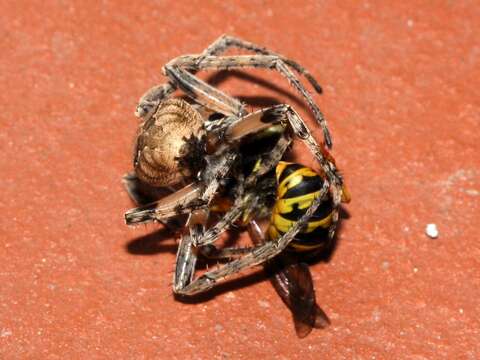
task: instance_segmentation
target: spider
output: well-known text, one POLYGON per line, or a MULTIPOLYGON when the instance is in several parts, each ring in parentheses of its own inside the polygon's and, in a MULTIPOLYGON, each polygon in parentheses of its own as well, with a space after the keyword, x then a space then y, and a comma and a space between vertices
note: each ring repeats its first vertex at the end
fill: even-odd
POLYGON ((126 211, 125 218, 128 225, 157 221, 167 224, 182 215, 186 216, 177 253, 173 285, 174 294, 193 295, 206 291, 222 280, 247 268, 266 263, 282 253, 306 226, 324 203, 330 208, 326 232, 328 240, 333 238, 338 220, 338 211, 342 198, 346 197, 343 180, 326 148, 331 148, 332 142, 324 117, 308 92, 293 71, 304 76, 317 92, 321 92, 320 86, 309 72, 297 63, 265 48, 237 38, 223 35, 199 54, 180 56, 167 63, 162 72, 169 78, 165 84, 153 87, 140 100, 135 114, 142 119, 137 136, 134 153, 134 173, 125 177, 126 188, 134 199, 137 195, 135 184, 140 183, 151 189, 174 189, 174 192, 151 203, 126 211), (304 142, 320 165, 320 186, 296 221, 278 237, 271 237, 266 241, 257 238, 257 242, 253 247, 216 249, 214 244, 222 233, 235 223, 255 224, 255 218, 268 218, 275 200, 271 195, 276 192, 275 174, 284 155, 295 137, 304 142), (196 77, 198 71, 208 69, 225 70, 246 67, 256 67, 279 71, 303 97, 323 132, 324 144, 319 145, 298 113, 288 104, 276 105, 252 112, 247 111, 244 104, 196 77), (195 277, 198 254, 231 259, 217 268, 195 277), (220 55, 230 47, 251 51, 252 55, 220 55), (189 102, 171 95, 178 88, 189 98, 189 102), (229 203, 219 212, 222 202, 229 203))

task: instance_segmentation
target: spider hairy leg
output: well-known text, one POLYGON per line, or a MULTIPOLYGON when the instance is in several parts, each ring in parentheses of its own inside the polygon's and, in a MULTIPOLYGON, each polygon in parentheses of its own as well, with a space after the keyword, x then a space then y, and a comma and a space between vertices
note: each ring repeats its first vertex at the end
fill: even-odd
POLYGON ((177 215, 187 213, 196 208, 203 205, 194 201, 198 199, 200 192, 200 187, 195 184, 190 184, 174 193, 167 196, 155 202, 139 207, 128 210, 125 214, 125 220, 127 225, 133 225, 151 222, 156 220, 160 221, 177 215))
POLYGON ((339 206, 342 200, 343 187, 343 180, 338 172, 333 160, 334 159, 324 155, 328 154, 316 141, 300 116, 289 106, 285 104, 285 110, 289 121, 295 133, 307 146, 318 162, 325 175, 328 179, 331 186, 332 197, 333 201, 333 208, 331 218, 331 223, 329 231, 329 237, 333 238, 339 217, 339 206))
POLYGON ((240 259, 234 260, 222 266, 218 269, 209 271, 197 278, 187 285, 181 288, 177 287, 174 291, 184 295, 192 295, 203 292, 213 287, 219 281, 231 275, 239 272, 247 268, 263 263, 277 255, 284 250, 295 236, 303 227, 316 210, 327 194, 328 190, 328 183, 326 180, 323 187, 318 197, 313 200, 310 206, 305 213, 294 226, 293 226, 281 237, 275 241, 271 241, 266 243, 261 246, 256 248, 251 252, 240 259))
POLYGON ((190 234, 183 234, 180 241, 179 246, 177 250, 177 260, 175 266, 174 276, 173 281, 173 292, 178 293, 180 289, 181 289, 188 285, 193 279, 195 271, 197 260, 197 256, 195 250, 192 243, 192 239, 190 234))
POLYGON ((167 82, 167 83, 160 85, 155 86, 151 88, 140 98, 137 106, 135 112, 135 116, 141 118, 148 119, 154 113, 160 102, 169 97, 176 89, 176 85, 171 82, 167 82))
POLYGON ((246 111, 240 102, 196 77, 187 71, 174 64, 169 63, 164 67, 166 75, 181 89, 196 102, 225 115, 231 115, 240 116, 246 114, 246 111))
POLYGON ((203 57, 199 63, 197 58, 192 56, 182 57, 172 60, 169 66, 185 67, 198 66, 199 70, 207 69, 211 68, 216 69, 223 69, 227 70, 235 68, 248 67, 256 67, 276 70, 287 79, 292 86, 300 93, 307 103, 314 116, 316 121, 322 129, 326 145, 330 148, 332 147, 332 142, 325 118, 309 92, 305 88, 295 75, 291 71, 283 60, 277 56, 267 55, 253 55, 249 56, 241 55, 236 56, 209 56, 203 57))
MULTIPOLYGON (((223 216, 217 223, 207 230, 203 236, 195 244, 195 246, 202 246, 210 244, 216 241, 220 235, 225 231, 238 219, 242 216, 244 217, 253 210, 255 206, 248 195, 242 197, 241 194, 245 190, 242 188, 237 196, 238 200, 233 205, 223 216)), ((264 175, 274 168, 281 159, 290 144, 292 140, 288 134, 282 130, 280 138, 270 152, 265 154, 258 160, 251 173, 245 180, 244 185, 253 188, 258 178, 264 175)), ((258 118, 261 112, 253 115, 258 118)), ((238 135, 238 132, 234 130, 234 133, 238 135)), ((254 118, 249 120, 256 121, 254 118)), ((227 135, 226 137, 231 140, 227 135)))
POLYGON ((254 249, 251 247, 230 247, 221 249, 217 249, 215 246, 210 244, 211 245, 207 245, 199 247, 199 250, 204 257, 210 259, 226 259, 238 257, 245 255, 251 252, 254 249))
POLYGON ((228 35, 222 35, 216 40, 203 52, 201 57, 198 62, 201 62, 203 57, 215 55, 225 52, 228 48, 233 47, 264 55, 272 55, 282 59, 285 63, 294 69, 299 73, 305 76, 317 93, 321 93, 322 89, 314 77, 306 69, 296 62, 270 50, 262 46, 228 35))

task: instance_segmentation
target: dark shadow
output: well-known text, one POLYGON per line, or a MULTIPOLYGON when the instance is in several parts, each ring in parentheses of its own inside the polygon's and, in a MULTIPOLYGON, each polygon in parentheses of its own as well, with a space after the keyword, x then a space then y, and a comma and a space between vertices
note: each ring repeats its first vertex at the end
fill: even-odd
POLYGON ((341 220, 344 219, 346 220, 351 218, 351 214, 350 213, 344 206, 340 206, 339 215, 339 216, 341 220))
MULTIPOLYGON (((294 108, 301 108, 305 110, 308 109, 303 99, 295 94, 295 90, 292 88, 288 91, 276 85, 272 82, 266 80, 261 77, 236 70, 222 70, 208 77, 206 81, 211 85, 215 87, 232 77, 237 79, 255 84, 259 86, 273 91, 287 98, 294 104, 294 108)), ((265 97, 233 95, 234 97, 243 101, 250 105, 255 106, 264 107, 279 104, 278 100, 269 97, 265 97)), ((287 79, 284 83, 288 84, 287 79)))
POLYGON ((176 243, 162 244, 160 243, 168 239, 174 239, 174 235, 169 229, 163 228, 152 233, 138 237, 132 240, 126 245, 126 249, 128 253, 135 255, 152 255, 165 252, 176 253, 178 247, 176 243))
POLYGON ((184 303, 195 304, 211 300, 217 296, 228 292, 237 290, 242 288, 247 287, 260 282, 268 280, 269 279, 261 267, 259 270, 253 273, 246 275, 239 274, 240 277, 220 283, 210 290, 204 293, 198 294, 194 296, 188 296, 174 295, 175 299, 184 303))

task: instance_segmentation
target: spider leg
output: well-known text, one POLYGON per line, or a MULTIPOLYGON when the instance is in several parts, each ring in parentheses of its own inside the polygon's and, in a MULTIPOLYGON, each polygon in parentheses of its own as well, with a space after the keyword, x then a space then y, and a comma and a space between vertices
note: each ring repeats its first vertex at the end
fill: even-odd
MULTIPOLYGON (((171 81, 164 84, 155 86, 149 89, 140 99, 135 112, 135 116, 142 118, 148 118, 154 111, 154 110, 162 100, 170 96, 177 88, 177 84, 171 81)), ((221 43, 214 45, 221 39, 219 38, 216 42, 211 45, 203 52, 201 56, 215 55, 222 52, 226 50, 221 43)), ((191 68, 190 67, 189 71, 192 75, 199 71, 191 68)))
POLYGON ((286 104, 280 104, 251 113, 230 124, 224 132, 224 140, 228 142, 237 141, 244 137, 261 131, 273 125, 281 124, 285 126, 288 121, 293 131, 294 135, 298 136, 307 146, 317 160, 329 179, 334 184, 342 184, 342 180, 335 166, 325 155, 324 151, 314 138, 304 121, 292 107, 286 104))
POLYGON ((207 245, 205 246, 199 247, 199 250, 203 256, 209 259, 223 259, 239 257, 247 254, 251 252, 255 247, 231 247, 219 249, 213 245, 207 245))
MULTIPOLYGON (((246 67, 257 67, 276 70, 287 79, 290 83, 304 98, 313 114, 315 119, 322 129, 326 145, 331 149, 332 141, 325 119, 318 106, 314 101, 311 95, 304 87, 295 75, 289 68, 283 59, 275 55, 261 55, 241 56, 208 56, 204 57, 197 63, 199 57, 191 56, 185 56, 177 58, 171 61, 166 67, 188 68, 197 65, 199 70, 212 68, 217 69, 227 69, 246 67)), ((195 78, 193 75, 189 74, 191 77, 195 78)))
MULTIPOLYGON (((309 334, 313 328, 323 328, 329 325, 330 321, 325 313, 316 303, 315 294, 312 277, 309 268, 307 264, 301 262, 290 254, 283 252, 264 264, 265 270, 270 276, 270 280, 277 293, 285 304, 291 311, 294 321, 295 329, 298 337, 302 338, 309 334)), ((254 244, 263 244, 266 240, 264 234, 256 220, 251 220, 248 226, 248 232, 254 244)))
POLYGON ((125 214, 125 218, 127 225, 151 222, 156 220, 160 221, 178 215, 188 213, 193 210, 203 207, 209 204, 216 192, 219 186, 219 180, 225 177, 236 157, 235 152, 232 151, 221 154, 220 158, 205 177, 205 182, 209 185, 204 189, 198 184, 192 183, 177 191, 155 202, 143 206, 128 210, 125 214))
POLYGON ((300 116, 296 113, 294 109, 288 105, 284 105, 286 114, 290 124, 293 129, 295 134, 305 143, 316 159, 318 161, 330 184, 331 188, 333 204, 332 209, 332 220, 329 229, 329 238, 333 240, 339 217, 339 207, 342 200, 343 186, 343 180, 341 176, 338 172, 334 163, 327 158, 323 149, 319 145, 300 116))
POLYGON ((214 196, 217 190, 220 185, 220 180, 224 178, 230 170, 232 165, 237 157, 237 154, 233 151, 229 150, 224 153, 221 153, 219 159, 216 160, 216 165, 211 168, 204 176, 204 183, 208 184, 202 193, 200 199, 208 204, 210 203, 214 196))
MULTIPOLYGON (((125 174, 122 180, 124 187, 132 201, 139 206, 144 206, 175 192, 174 188, 166 187, 154 187, 141 181, 133 171, 132 173, 125 174)), ((160 222, 168 229, 173 232, 179 229, 182 225, 179 219, 173 217, 165 220, 157 220, 160 222)))
POLYGON ((206 56, 216 56, 224 52, 230 47, 234 47, 251 51, 258 54, 275 56, 281 59, 289 66, 294 69, 299 73, 305 76, 307 80, 311 83, 316 92, 321 93, 322 91, 321 87, 313 76, 302 66, 296 62, 287 58, 264 47, 229 35, 222 35, 209 46, 202 54, 197 63, 200 63, 206 56))
POLYGON ((198 201, 200 194, 200 187, 195 184, 191 184, 155 202, 139 207, 128 210, 125 214, 125 220, 127 225, 131 225, 150 222, 155 220, 160 221, 167 219, 174 216, 190 212, 191 210, 204 205, 202 201, 198 201))
POLYGON ((176 260, 173 283, 173 290, 176 294, 178 289, 183 288, 189 284, 193 279, 196 267, 197 257, 195 250, 192 243, 192 238, 190 234, 183 234, 180 241, 179 246, 177 250, 176 260))
POLYGON ((146 92, 142 96, 139 100, 138 104, 135 111, 135 116, 141 118, 148 119, 155 111, 161 101, 167 98, 175 91, 177 87, 173 82, 170 81, 164 84, 155 86, 151 88, 146 92))
POLYGON ((200 104, 223 114, 229 115, 240 116, 246 114, 244 107, 239 101, 227 95, 221 91, 194 76, 188 71, 178 66, 174 63, 170 62, 164 68, 165 74, 170 78, 172 82, 186 93, 190 97, 200 104))
POLYGON ((212 243, 216 241, 220 235, 222 233, 229 228, 229 226, 237 220, 242 214, 246 207, 245 203, 238 201, 217 223, 207 230, 203 236, 197 239, 194 244, 196 246, 204 246, 212 243))
POLYGON ((248 254, 240 258, 227 263, 215 270, 208 271, 185 286, 175 288, 174 291, 179 294, 190 295, 206 291, 212 287, 219 281, 246 268, 260 264, 272 258, 284 250, 290 242, 307 222, 327 195, 328 191, 328 182, 325 181, 318 197, 312 203, 305 213, 283 236, 276 240, 268 242, 258 247, 253 248, 248 254))
MULTIPOLYGON (((194 246, 203 246, 211 244, 217 240, 220 234, 226 230, 241 216, 249 213, 254 206, 253 205, 248 194, 244 197, 241 196, 243 191, 243 188, 237 196, 238 200, 234 204, 215 225, 208 229, 202 237, 198 239, 198 242, 194 242, 194 246)), ((291 142, 291 139, 284 131, 281 137, 270 152, 261 158, 258 164, 249 176, 245 179, 245 186, 251 187, 255 185, 257 178, 265 174, 276 166, 291 142)))
POLYGON ((175 192, 176 190, 171 187, 155 187, 148 184, 140 180, 134 172, 130 172, 123 176, 122 181, 124 187, 130 198, 136 205, 141 206, 149 204, 158 200, 159 199, 175 192))

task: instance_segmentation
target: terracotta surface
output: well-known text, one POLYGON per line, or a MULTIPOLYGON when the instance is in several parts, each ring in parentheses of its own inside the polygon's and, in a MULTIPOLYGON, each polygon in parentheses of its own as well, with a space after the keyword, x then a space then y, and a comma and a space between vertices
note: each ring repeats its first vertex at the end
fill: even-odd
MULTIPOLYGON (((316 359, 479 359, 480 246, 478 240, 480 180, 480 106, 479 27, 480 8, 475 1, 397 2, 306 2, 301 5, 285 2, 186 2, 76 1, 0 2, 1 21, 0 60, 1 107, 0 158, 1 187, 0 354, 1 359, 118 358, 231 359, 243 358, 316 359), (160 66, 177 55, 199 52, 222 33, 229 33, 269 47, 299 61, 315 74, 324 88, 324 95, 315 97, 327 117, 333 135, 334 153, 352 193, 353 201, 348 207, 350 218, 343 223, 337 248, 330 262, 312 266, 318 301, 333 321, 331 327, 298 341, 289 313, 262 274, 245 273, 241 279, 189 304, 176 301, 170 293, 176 243, 157 226, 127 228, 122 213, 132 205, 121 187, 120 178, 131 166, 131 148, 137 121, 132 112, 141 93, 162 80, 160 66), (441 236, 433 241, 424 234, 426 224, 437 223, 441 236)), ((249 76, 214 77, 217 84, 228 92, 260 104, 272 98, 292 104, 307 116, 301 102, 280 77, 264 71, 255 71, 249 76)), ((307 153, 299 147, 299 160, 313 164, 307 153)))

